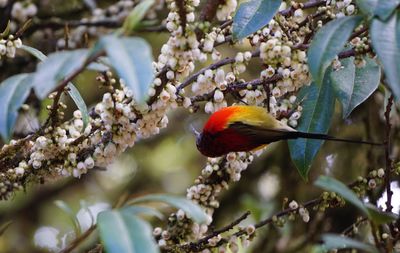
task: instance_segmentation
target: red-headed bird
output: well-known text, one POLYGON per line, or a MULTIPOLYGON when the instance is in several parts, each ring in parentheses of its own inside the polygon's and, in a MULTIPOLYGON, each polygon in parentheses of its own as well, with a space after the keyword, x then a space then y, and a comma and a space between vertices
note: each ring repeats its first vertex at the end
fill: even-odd
POLYGON ((361 141, 336 138, 325 134, 300 132, 284 124, 276 119, 271 115, 264 108, 256 106, 244 106, 243 105, 226 107, 221 109, 212 114, 203 128, 203 132, 197 135, 196 145, 199 151, 204 155, 208 157, 218 157, 231 152, 249 151, 257 149, 275 141, 300 138, 328 140, 375 145, 382 145, 382 143, 374 143, 365 141, 361 141))

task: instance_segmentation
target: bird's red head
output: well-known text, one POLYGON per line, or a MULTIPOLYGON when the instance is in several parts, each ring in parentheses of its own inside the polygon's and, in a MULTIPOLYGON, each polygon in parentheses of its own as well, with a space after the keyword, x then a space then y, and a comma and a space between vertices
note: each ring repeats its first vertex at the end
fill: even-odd
POLYGON ((211 115, 204 127, 203 132, 197 135, 196 144, 199 151, 204 155, 208 157, 218 157, 230 152, 247 151, 253 149, 259 145, 254 143, 249 137, 238 132, 234 129, 230 127, 231 124, 241 120, 241 113, 247 108, 244 106, 231 106, 219 110, 211 115))

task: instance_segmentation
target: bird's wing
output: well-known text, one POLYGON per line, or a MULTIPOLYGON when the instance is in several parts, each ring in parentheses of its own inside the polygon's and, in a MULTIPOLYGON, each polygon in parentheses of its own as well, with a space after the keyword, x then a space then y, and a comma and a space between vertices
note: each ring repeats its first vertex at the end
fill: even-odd
POLYGON ((298 137, 298 132, 294 131, 290 131, 286 129, 268 129, 263 127, 246 124, 242 122, 234 122, 229 124, 229 128, 233 129, 239 133, 254 138, 254 141, 261 144, 266 144, 277 141, 282 140, 292 139, 298 137))

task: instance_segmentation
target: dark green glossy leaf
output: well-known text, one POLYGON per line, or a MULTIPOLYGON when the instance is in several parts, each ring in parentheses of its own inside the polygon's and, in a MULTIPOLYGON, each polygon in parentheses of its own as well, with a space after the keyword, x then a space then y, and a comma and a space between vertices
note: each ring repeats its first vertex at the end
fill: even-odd
POLYGON ((373 47, 375 52, 377 53, 378 57, 382 64, 387 80, 388 84, 396 98, 400 101, 400 11, 396 11, 388 20, 384 22, 377 19, 373 19, 370 29, 370 33, 373 47))
POLYGON ((124 32, 128 33, 132 31, 135 31, 139 26, 142 20, 150 8, 154 3, 154 0, 145 0, 136 5, 127 17, 124 22, 123 27, 124 32))
POLYGON ((163 202, 175 207, 181 209, 190 217, 196 222, 199 223, 206 223, 207 219, 207 215, 206 214, 199 206, 195 204, 191 201, 187 199, 180 197, 162 194, 152 194, 134 199, 128 202, 128 204, 134 204, 144 202, 163 202))
POLYGON ((246 2, 241 3, 233 19, 233 39, 238 40, 242 39, 257 31, 267 25, 277 12, 281 4, 282 0, 251 0, 246 2))
POLYGON ((368 203, 366 204, 365 205, 368 210, 369 216, 369 218, 376 224, 385 224, 393 221, 397 219, 398 219, 398 215, 397 215, 393 213, 384 212, 380 210, 375 206, 368 203))
POLYGON ((144 252, 149 253, 158 253, 159 249, 153 237, 150 225, 144 221, 126 211, 112 210, 114 211, 107 211, 101 212, 98 216, 98 225, 100 237, 104 245, 106 252, 111 253, 118 253, 122 252, 127 253, 140 253, 144 252))
POLYGON ((68 90, 68 93, 75 103, 80 111, 81 111, 82 116, 82 120, 84 124, 83 128, 84 130, 89 122, 89 115, 88 110, 86 104, 77 88, 70 82, 67 86, 68 90))
MULTIPOLYGON (((305 101, 302 103, 303 109, 297 130, 305 132, 316 133, 327 133, 331 123, 331 119, 334 112, 334 102, 335 104, 334 92, 329 78, 325 78, 325 83, 322 85, 318 85, 314 82, 309 86, 303 87, 298 94, 298 101, 305 101)), ((324 140, 316 140, 299 138, 288 142, 290 151, 291 158, 302 177, 307 180, 309 171, 312 163, 324 140)))
POLYGON ((360 210, 366 214, 368 215, 368 210, 363 203, 355 194, 352 190, 349 189, 346 185, 339 181, 333 178, 326 176, 320 176, 313 184, 327 191, 331 191, 336 193, 355 206, 360 210))
POLYGON ((343 118, 347 118, 354 109, 368 98, 379 86, 381 74, 380 68, 375 61, 367 57, 365 59, 367 64, 363 67, 359 68, 354 65, 354 58, 350 57, 341 61, 342 67, 340 70, 331 72, 330 76, 337 98, 341 102, 343 110, 343 118))
POLYGON ((366 252, 373 253, 378 253, 379 251, 373 246, 369 244, 358 241, 355 240, 350 238, 335 234, 323 234, 322 238, 324 242, 323 246, 326 250, 341 249, 358 249, 366 252))
POLYGON ((121 38, 111 35, 101 38, 100 43, 106 52, 112 66, 118 74, 125 82, 128 88, 132 90, 135 100, 140 103, 144 102, 147 96, 148 89, 154 76, 152 66, 152 58, 153 60, 151 49, 147 42, 140 38, 121 38))
POLYGON ((8 141, 11 135, 15 125, 18 115, 18 111, 27 98, 31 90, 31 84, 32 74, 20 74, 11 77, 3 81, 0 85, 0 100, 2 104, 0 107, 0 133, 4 141, 8 141))
POLYGON ((310 68, 311 73, 315 82, 319 85, 321 85, 327 68, 328 68, 332 61, 340 52, 344 47, 351 34, 354 29, 360 22, 362 18, 358 16, 349 16, 347 17, 339 18, 329 22, 325 25, 317 32, 312 41, 308 50, 308 64, 310 68))
POLYGON ((75 214, 67 203, 61 200, 57 200, 53 203, 59 208, 66 214, 67 214, 72 223, 74 227, 75 234, 77 235, 81 234, 81 232, 79 222, 75 214))
POLYGON ((83 65, 86 60, 88 51, 84 49, 80 49, 80 50, 57 52, 49 55, 46 60, 39 64, 36 72, 33 79, 33 87, 37 95, 40 99, 44 99, 49 93, 55 89, 59 82, 79 68, 83 65))
POLYGON ((357 5, 364 14, 371 16, 377 16, 382 20, 386 20, 393 12, 399 4, 400 0, 357 0, 357 5))

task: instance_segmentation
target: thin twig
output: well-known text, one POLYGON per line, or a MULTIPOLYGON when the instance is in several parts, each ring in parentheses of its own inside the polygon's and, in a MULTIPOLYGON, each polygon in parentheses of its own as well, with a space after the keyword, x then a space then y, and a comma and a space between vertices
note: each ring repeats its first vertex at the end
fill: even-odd
MULTIPOLYGON (((275 74, 275 75, 269 78, 265 79, 255 79, 248 82, 238 82, 230 84, 227 89, 223 91, 224 93, 225 94, 245 89, 255 89, 259 86, 265 86, 271 83, 274 83, 282 79, 284 77, 280 74, 275 74)), ((205 94, 195 96, 191 98, 191 102, 194 103, 198 102, 207 101, 211 98, 213 97, 215 90, 205 94)))
POLYGON ((390 185, 391 181, 390 177, 393 170, 392 161, 390 157, 390 133, 391 129, 390 116, 391 110, 393 103, 394 97, 395 96, 391 95, 388 100, 386 107, 385 114, 384 112, 386 126, 385 129, 385 155, 386 165, 385 178, 386 194, 387 192, 386 210, 387 212, 391 212, 393 207, 391 203, 392 199, 393 192, 391 191, 391 187, 390 185))
POLYGON ((176 5, 178 9, 178 12, 180 20, 180 25, 182 28, 182 32, 183 36, 185 35, 186 31, 187 17, 187 13, 185 5, 185 0, 175 0, 176 5))
POLYGON ((208 244, 208 240, 232 229, 242 221, 246 219, 250 214, 249 210, 229 224, 219 229, 214 231, 210 234, 206 236, 195 242, 190 242, 189 244, 179 245, 182 250, 191 252, 192 251, 198 251, 206 245, 208 244))
MULTIPOLYGON (((233 57, 231 58, 226 58, 219 61, 215 63, 203 68, 188 78, 179 85, 177 89, 177 94, 184 88, 186 87, 196 80, 199 75, 203 74, 208 70, 214 70, 219 68, 225 65, 231 64, 235 62, 235 58, 233 57)), ((257 51, 252 52, 252 57, 259 57, 260 53, 259 49, 255 50, 257 51)))
POLYGON ((204 5, 204 6, 201 11, 200 16, 200 20, 204 22, 205 21, 211 22, 214 18, 215 16, 219 5, 223 4, 226 1, 224 0, 208 0, 204 5))
POLYGON ((67 253, 71 252, 79 246, 85 239, 89 237, 96 228, 96 225, 92 225, 89 229, 79 236, 74 239, 68 246, 60 251, 58 252, 61 253, 67 253))

